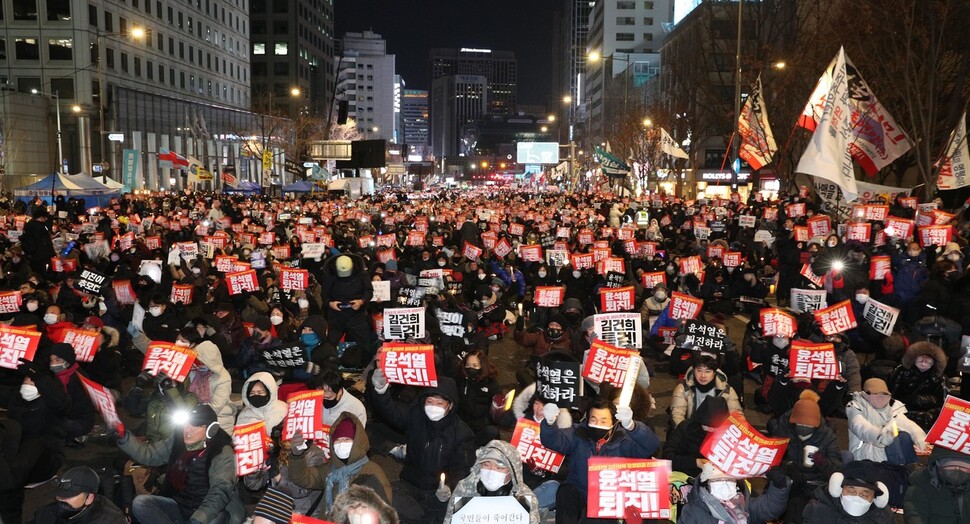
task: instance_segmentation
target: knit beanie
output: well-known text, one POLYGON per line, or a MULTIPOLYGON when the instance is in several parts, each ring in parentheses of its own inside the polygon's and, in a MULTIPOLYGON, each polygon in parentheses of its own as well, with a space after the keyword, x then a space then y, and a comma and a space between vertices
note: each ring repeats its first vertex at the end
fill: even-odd
POLYGON ((345 438, 354 439, 356 434, 356 427, 352 420, 345 418, 339 423, 338 423, 332 434, 333 442, 341 438, 345 438))
POLYGON ((257 516, 265 518, 275 524, 288 524, 291 520, 294 508, 294 502, 291 496, 276 488, 270 487, 256 506, 253 516, 257 516))
POLYGON ((804 390, 800 395, 792 410, 790 418, 790 423, 803 425, 818 428, 821 423, 821 415, 818 400, 819 396, 813 390, 804 390))

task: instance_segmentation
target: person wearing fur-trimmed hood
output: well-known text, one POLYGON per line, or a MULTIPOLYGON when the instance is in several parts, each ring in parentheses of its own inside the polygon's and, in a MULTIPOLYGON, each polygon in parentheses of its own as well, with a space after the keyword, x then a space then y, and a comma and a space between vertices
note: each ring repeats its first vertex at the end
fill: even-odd
POLYGON ((528 511, 530 524, 539 524, 539 506, 536 494, 523 482, 521 456, 518 450, 507 441, 493 440, 476 451, 477 458, 468 476, 459 481, 453 492, 444 520, 445 524, 450 523, 455 512, 459 511, 474 497, 491 497, 512 496, 528 511))
POLYGON ((942 348, 930 342, 923 341, 914 343, 907 348, 900 364, 894 371, 889 381, 891 395, 906 405, 908 417, 925 430, 929 430, 939 415, 946 395, 946 391, 944 371, 947 365, 947 357, 942 348))

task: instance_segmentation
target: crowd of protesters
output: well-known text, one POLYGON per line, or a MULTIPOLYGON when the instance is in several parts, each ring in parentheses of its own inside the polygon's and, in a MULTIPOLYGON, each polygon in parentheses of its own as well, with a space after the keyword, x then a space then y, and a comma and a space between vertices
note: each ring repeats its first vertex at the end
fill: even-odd
POLYGON ((549 517, 560 523, 607 522, 587 517, 588 463, 593 457, 660 458, 672 463, 671 499, 680 522, 895 522, 894 508, 909 522, 970 522, 970 456, 926 441, 948 394, 970 400, 970 384, 959 381, 970 360, 963 337, 970 334, 970 279, 963 262, 970 249, 970 215, 932 210, 903 195, 872 202, 888 216, 833 212, 807 190, 767 197, 684 200, 656 193, 639 198, 489 188, 466 191, 386 192, 357 199, 311 195, 289 200, 192 192, 124 195, 102 208, 86 209, 79 201, 0 201, 0 290, 10 294, 1 317, 4 326, 41 333, 35 355, 0 367, 0 517, 3 522, 90 522, 195 523, 288 522, 295 513, 342 523, 451 522, 476 497, 513 497, 535 524, 549 517), (536 362, 585 362, 596 337, 593 315, 604 312, 601 290, 632 286, 634 301, 624 309, 642 318, 642 367, 629 401, 611 384, 587 383, 578 402, 566 407, 537 385, 536 362), (720 470, 701 453, 702 442, 733 413, 767 413, 766 436, 790 439, 782 460, 758 484, 720 470), (407 336, 402 342, 432 344, 438 385, 424 389, 392 382, 377 363, 384 341, 382 311, 406 305, 425 309, 423 337, 407 336), (704 301, 697 319, 726 331, 731 316, 748 320, 745 332, 718 351, 692 345, 670 303, 677 295, 704 301), (288 397, 305 390, 322 390, 326 435, 282 435, 288 397), (259 471, 238 477, 232 436, 235 426, 264 421, 272 443, 259 471), (831 344, 838 358, 838 377, 824 380, 791 376, 790 346, 803 342, 831 344), (155 341, 193 349, 196 359, 184 381, 143 370, 145 351, 155 341), (566 457, 555 474, 528 460, 508 441, 518 418, 538 422, 541 445, 566 457), (65 447, 86 447, 99 430, 117 450, 116 476, 65 464, 65 447), (820 292, 828 306, 849 300, 856 323, 831 332, 796 298, 800 291, 820 292), (666 427, 652 427, 651 374, 667 371, 676 377, 666 427), (108 387, 126 424, 104 424, 81 379, 108 387), (889 219, 919 220, 918 212, 951 229, 943 242, 921 242, 920 226, 901 233, 889 219), (26 485, 56 478, 55 499, 32 515, 22 513, 26 485), (262 351, 294 343, 305 348, 306 365, 281 367, 261 357, 262 351), (792 333, 765 332, 759 312, 774 307, 796 319, 792 333), (94 358, 80 359, 63 332, 76 329, 97 334, 94 358), (890 325, 873 325, 864 312, 870 300, 899 313, 890 325), (225 276, 241 267, 256 271, 256 287, 239 291, 225 276), (536 287, 562 287, 561 305, 536 304, 536 287), (522 358, 490 356, 490 347, 504 339, 521 347, 522 358), (309 270, 304 286, 284 285, 282 274, 288 267, 309 270), (402 463, 393 476, 370 458, 381 453, 402 463), (821 216, 829 216, 825 234, 808 236, 821 216), (875 257, 889 257, 887 271, 869 271, 875 257), (83 271, 106 277, 101 287, 87 285, 83 271), (848 435, 837 435, 832 419, 845 418, 848 435), (599 259, 623 260, 607 272, 599 259), (537 246, 543 256, 523 256, 523 249, 537 246), (517 383, 499 384, 500 371, 517 383))

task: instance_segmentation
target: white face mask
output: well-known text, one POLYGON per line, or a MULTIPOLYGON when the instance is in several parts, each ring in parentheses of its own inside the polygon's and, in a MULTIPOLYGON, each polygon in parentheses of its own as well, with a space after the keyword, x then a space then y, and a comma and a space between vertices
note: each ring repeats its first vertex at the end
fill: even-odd
POLYGON ((191 347, 191 343, 187 341, 180 339, 179 339, 175 341, 175 345, 179 346, 180 347, 191 347))
POLYGON ((299 308, 303 309, 307 309, 309 306, 309 301, 305 299, 300 299, 299 298, 298 303, 299 308))
POLYGON ((149 312, 153 317, 157 317, 161 315, 163 311, 161 307, 149 307, 149 312))
POLYGON ((38 302, 34 301, 29 301, 31 302, 27 302, 26 307, 27 311, 31 312, 35 312, 37 310, 39 306, 38 302))
POLYGON ((831 241, 830 241, 827 243, 828 247, 834 247, 837 245, 837 241, 833 241, 835 240, 831 241))
POLYGON ((539 271, 538 274, 538 275, 540 278, 544 278, 547 276, 547 272, 543 271, 539 271))
POLYGON ((333 450, 335 455, 340 459, 345 460, 349 458, 353 446, 353 442, 342 442, 333 444, 333 450))
POLYGON ((58 315, 53 314, 51 313, 47 313, 49 314, 45 314, 43 318, 44 322, 50 325, 56 324, 58 320, 58 315))
POLYGON ((891 396, 889 395, 874 394, 872 395, 865 393, 862 394, 866 399, 874 408, 879 409, 883 409, 889 404, 891 400, 891 396))
POLYGON ((869 298, 869 296, 870 295, 861 293, 855 295, 856 301, 863 304, 867 302, 869 298))
POLYGON ((275 326, 280 325, 283 321, 284 320, 282 316, 271 316, 270 318, 271 324, 275 326))
POLYGON ((712 495, 719 500, 723 501, 733 499, 737 494, 737 487, 736 482, 730 481, 711 481, 709 484, 709 490, 712 495))
POLYGON ((582 271, 573 271, 572 274, 574 278, 580 278, 582 273, 580 272, 582 271))
POLYGON ((855 517, 859 517, 865 514, 869 509, 872 503, 858 496, 850 495, 844 495, 839 499, 844 510, 850 515, 855 517))
POLYGON ((432 421, 440 421, 446 415, 447 411, 445 408, 439 406, 431 405, 426 405, 424 409, 427 417, 432 421))
POLYGON ((488 491, 493 492, 497 491, 508 482, 508 474, 493 470, 483 469, 480 472, 480 480, 482 484, 488 491))
POLYGON ((788 344, 788 338, 776 336, 772 338, 772 342, 774 346, 780 349, 785 348, 788 344))
POLYGON ((662 302, 666 300, 667 296, 666 292, 660 291, 659 291, 654 294, 655 301, 662 302))
POLYGON ((40 397, 38 389, 35 385, 29 384, 22 384, 20 388, 20 393, 23 399, 27 401, 31 401, 36 399, 40 397))

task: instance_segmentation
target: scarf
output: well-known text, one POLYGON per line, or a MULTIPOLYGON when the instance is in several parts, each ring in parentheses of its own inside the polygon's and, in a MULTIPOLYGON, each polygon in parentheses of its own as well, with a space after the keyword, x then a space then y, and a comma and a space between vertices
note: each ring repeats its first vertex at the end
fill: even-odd
POLYGON ((346 491, 352 478, 370 461, 365 455, 364 457, 357 461, 331 471, 326 480, 325 495, 326 507, 331 507, 335 496, 334 491, 335 486, 338 494, 346 491))
POLYGON ((214 375, 211 371, 207 372, 201 372, 194 369, 191 373, 191 378, 187 388, 187 392, 192 393, 196 396, 200 404, 209 404, 211 400, 210 378, 214 375))
POLYGON ((62 384, 65 391, 66 392, 71 378, 80 366, 76 363, 61 371, 56 373, 56 377, 59 379, 62 384))

